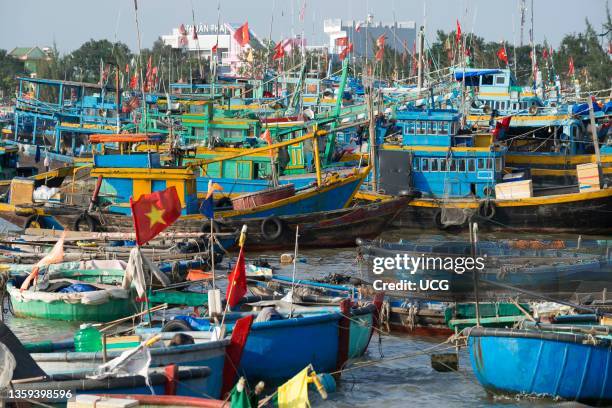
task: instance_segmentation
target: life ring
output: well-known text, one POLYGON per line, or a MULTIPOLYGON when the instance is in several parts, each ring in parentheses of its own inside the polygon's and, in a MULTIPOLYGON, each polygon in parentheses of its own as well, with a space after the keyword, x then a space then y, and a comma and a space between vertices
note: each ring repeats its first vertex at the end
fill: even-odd
POLYGON ((282 221, 278 217, 274 216, 269 216, 262 221, 260 229, 262 235, 266 240, 271 241, 278 239, 282 235, 284 228, 282 221))
POLYGON ((193 331, 193 329, 188 323, 183 320, 179 319, 174 319, 165 324, 162 329, 162 332, 174 332, 193 331))
POLYGON ((204 233, 210 233, 211 229, 211 224, 212 222, 212 227, 213 233, 217 234, 221 232, 221 227, 219 223, 214 220, 209 220, 209 223, 204 223, 201 228, 201 232, 204 233))
POLYGON ((528 110, 530 115, 535 115, 537 113, 537 109, 538 109, 536 105, 531 105, 528 110))
POLYGON ((218 208, 222 208, 224 209, 229 208, 233 208, 233 204, 231 199, 228 197, 222 197, 216 202, 215 207, 218 208))
POLYGON ((482 108, 483 112, 483 113, 487 114, 491 112, 491 110, 490 106, 485 104, 482 108))
POLYGON ((495 215, 496 211, 496 207, 494 202, 491 200, 484 200, 479 204, 478 209, 478 216, 482 219, 488 220, 492 219, 495 215))
POLYGON ((88 213, 82 213, 75 221, 73 227, 73 231, 92 232, 96 232, 98 229, 98 221, 88 213))

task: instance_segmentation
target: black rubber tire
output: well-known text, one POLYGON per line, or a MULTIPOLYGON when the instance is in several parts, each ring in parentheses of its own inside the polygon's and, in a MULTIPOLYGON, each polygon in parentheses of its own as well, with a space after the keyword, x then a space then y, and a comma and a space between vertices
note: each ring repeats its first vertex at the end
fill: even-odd
POLYGON ((209 220, 209 222, 206 222, 202 225, 201 230, 202 233, 210 233, 211 227, 210 229, 210 224, 212 221, 212 228, 214 233, 217 234, 221 232, 221 227, 219 223, 214 220, 209 220))
POLYGON ((162 332, 176 332, 193 331, 193 328, 186 322, 182 320, 178 319, 174 319, 165 324, 162 329, 162 332))
POLYGON ((494 192, 493 188, 489 187, 485 187, 483 190, 484 195, 488 197, 492 197, 494 196, 494 192))
POLYGON ((442 212, 441 210, 437 210, 434 214, 433 219, 434 225, 437 229, 441 230, 445 230, 446 228, 442 222, 442 212))
POLYGON ((81 231, 94 232, 98 231, 98 226, 99 224, 97 220, 89 214, 83 212, 75 221, 73 227, 73 231, 81 231))
POLYGON ((284 226, 282 222, 278 217, 274 216, 269 216, 263 220, 261 224, 260 231, 265 240, 272 241, 276 240, 282 236, 284 230, 284 226))
POLYGON ((215 208, 224 208, 222 209, 232 208, 233 210, 233 205, 232 200, 228 197, 221 197, 215 204, 215 208))
POLYGON ((495 216, 496 212, 496 207, 494 202, 490 200, 485 200, 480 203, 478 209, 478 216, 482 219, 489 220, 493 218, 495 216))

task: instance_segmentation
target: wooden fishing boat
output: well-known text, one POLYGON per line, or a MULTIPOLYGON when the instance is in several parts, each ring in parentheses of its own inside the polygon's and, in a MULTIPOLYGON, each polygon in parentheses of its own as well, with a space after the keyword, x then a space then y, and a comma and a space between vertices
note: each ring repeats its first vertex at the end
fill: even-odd
POLYGON ((238 210, 242 210, 259 206, 290 197, 295 194, 295 186, 292 184, 284 184, 276 187, 273 187, 251 193, 241 195, 231 200, 233 209, 238 210))
POLYGON ((391 224, 396 216, 413 197, 408 196, 367 204, 361 204, 343 209, 292 216, 271 216, 263 218, 256 218, 222 219, 217 221, 221 231, 230 230, 236 230, 246 223, 249 229, 247 244, 249 248, 259 250, 292 248, 297 226, 299 226, 300 247, 307 248, 318 248, 322 247, 331 248, 354 246, 357 238, 374 238, 381 234, 387 226, 391 224))
POLYGON ((73 340, 58 342, 45 342, 26 345, 31 356, 41 368, 48 372, 53 373, 69 370, 76 372, 94 370, 106 361, 120 356, 123 351, 136 347, 144 339, 151 338, 155 335, 160 335, 162 346, 150 348, 151 362, 151 367, 161 367, 173 364, 184 366, 208 368, 215 374, 197 388, 208 395, 218 398, 231 389, 236 373, 236 368, 242 359, 244 343, 248 339, 252 317, 235 323, 241 326, 232 333, 232 338, 217 339, 210 333, 206 332, 188 333, 189 338, 194 341, 190 344, 172 344, 173 339, 176 333, 169 332, 159 333, 155 330, 147 329, 140 331, 135 336, 119 337, 114 341, 112 337, 103 340, 103 351, 79 352, 75 351, 75 344, 73 340))
MULTIPOLYGON (((107 322, 131 315, 137 311, 136 295, 129 289, 124 289, 120 286, 124 273, 124 269, 113 269, 109 268, 83 271, 56 271, 50 274, 47 288, 43 290, 20 290, 19 283, 22 279, 17 279, 16 283, 9 281, 6 288, 10 298, 15 315, 21 317, 32 317, 46 319, 72 321, 107 322)), ((121 267, 120 263, 116 262, 117 266, 121 267)))
POLYGON ((592 405, 609 405, 612 400, 612 379, 609 362, 612 357, 612 346, 608 336, 599 336, 588 333, 589 327, 584 326, 573 332, 552 330, 528 329, 493 329, 476 327, 467 331, 471 365, 477 379, 486 390, 492 393, 513 394, 569 400, 592 405))
POLYGON ((221 376, 221 372, 215 372, 208 367, 171 367, 149 368, 148 373, 148 381, 140 374, 119 375, 115 374, 99 379, 89 378, 95 371, 72 370, 69 366, 65 365, 61 371, 54 373, 47 373, 34 361, 23 345, 6 325, 0 322, 0 342, 12 355, 15 359, 16 365, 12 375, 11 389, 14 396, 18 397, 24 393, 27 397, 35 400, 39 399, 52 402, 64 402, 77 394, 123 394, 130 393, 163 395, 173 391, 176 395, 193 396, 199 396, 199 391, 207 388, 211 380, 221 376), (52 391, 49 396, 48 391, 52 391))
MULTIPOLYGON (((288 315, 288 310, 281 311, 283 318, 253 323, 245 348, 239 371, 244 374, 249 382, 263 381, 268 385, 281 383, 292 377, 307 365, 312 364, 315 371, 323 373, 334 372, 344 366, 348 360, 360 357, 364 354, 369 344, 376 322, 377 307, 373 304, 351 309, 348 300, 341 305, 341 312, 336 308, 308 308, 295 305, 287 307, 292 308, 294 318, 288 315)), ((175 319, 183 321, 174 329, 179 331, 181 327, 188 330, 210 330, 211 320, 194 318, 189 316, 180 316, 175 319)), ((234 316, 227 315, 228 320, 243 315, 239 313, 234 316)), ((231 330, 231 323, 228 323, 228 330, 231 330)))

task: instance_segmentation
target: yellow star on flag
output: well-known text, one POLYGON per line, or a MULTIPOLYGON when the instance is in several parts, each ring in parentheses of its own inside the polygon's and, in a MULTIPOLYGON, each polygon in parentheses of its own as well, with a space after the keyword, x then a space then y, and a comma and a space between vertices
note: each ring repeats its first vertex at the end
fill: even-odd
POLYGON ((150 212, 146 214, 150 221, 150 228, 154 227, 156 223, 162 223, 160 224, 166 225, 166 223, 163 219, 162 217, 165 211, 164 209, 160 209, 155 206, 152 203, 150 212))

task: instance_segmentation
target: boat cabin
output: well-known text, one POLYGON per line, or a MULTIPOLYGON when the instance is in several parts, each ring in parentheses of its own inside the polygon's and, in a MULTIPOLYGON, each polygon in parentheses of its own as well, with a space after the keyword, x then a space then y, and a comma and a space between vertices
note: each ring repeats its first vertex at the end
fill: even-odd
POLYGON ((397 112, 394 119, 377 121, 377 136, 379 147, 379 161, 380 187, 388 194, 397 194, 403 190, 415 189, 425 196, 442 197, 484 197, 493 196, 495 184, 501 180, 504 165, 502 149, 494 145, 490 134, 464 134, 459 131, 460 114, 453 110, 405 110, 397 112))

